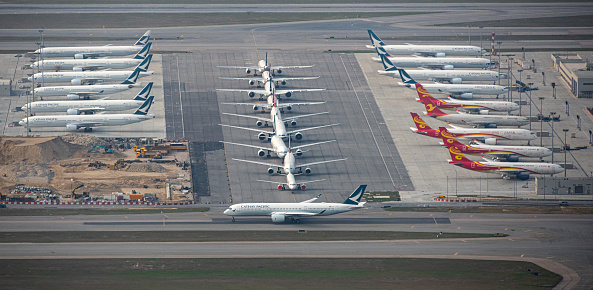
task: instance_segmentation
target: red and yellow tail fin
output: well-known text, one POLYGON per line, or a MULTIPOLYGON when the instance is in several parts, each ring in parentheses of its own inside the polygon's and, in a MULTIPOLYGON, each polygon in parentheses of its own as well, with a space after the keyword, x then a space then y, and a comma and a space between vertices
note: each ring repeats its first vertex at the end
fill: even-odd
POLYGON ((443 142, 445 146, 449 147, 453 146, 457 147, 458 151, 465 147, 467 147, 468 146, 458 141, 452 133, 447 130, 447 128, 443 127, 439 127, 439 131, 440 131, 443 142))
POLYGON ((411 112, 410 113, 416 126, 419 131, 423 131, 432 130, 432 128, 425 122, 423 120, 417 113, 411 112))
POLYGON ((435 104, 433 105, 437 106, 443 101, 434 98, 434 97, 431 96, 421 84, 415 84, 417 92, 420 102, 426 104, 427 102, 430 103, 435 104))

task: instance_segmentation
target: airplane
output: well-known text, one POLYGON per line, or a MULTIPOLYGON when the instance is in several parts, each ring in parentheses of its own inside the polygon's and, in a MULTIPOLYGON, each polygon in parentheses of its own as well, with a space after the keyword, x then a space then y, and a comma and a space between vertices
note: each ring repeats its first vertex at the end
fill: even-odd
POLYGON ((404 45, 386 45, 372 30, 368 30, 372 45, 367 45, 367 48, 372 48, 381 47, 393 54, 400 54, 404 55, 411 54, 416 54, 424 56, 440 57, 444 57, 452 55, 466 55, 475 56, 485 54, 485 50, 479 47, 475 46, 444 45, 416 45, 407 43, 404 45))
POLYGON ((259 60, 257 65, 253 66, 218 66, 219 68, 240 69, 245 69, 246 74, 250 74, 253 70, 255 77, 258 73, 262 74, 265 70, 269 72, 273 75, 275 75, 275 72, 281 74, 283 69, 302 68, 310 68, 314 65, 298 66, 272 66, 268 63, 267 58, 267 52, 265 60, 259 60))
MULTIPOLYGON (((451 128, 447 129, 454 137, 466 139, 482 139, 486 144, 491 145, 497 144, 497 140, 525 140, 530 141, 537 138, 536 133, 525 129, 514 129, 492 128, 466 128, 455 126, 450 124, 451 128)), ((418 114, 411 112, 410 113, 417 128, 409 128, 415 133, 435 138, 442 138, 441 134, 439 129, 433 129, 424 122, 418 114)))
POLYGON ((326 102, 313 102, 291 103, 278 103, 278 99, 274 97, 274 93, 267 97, 267 104, 257 103, 222 103, 220 104, 235 105, 243 105, 252 106, 254 111, 258 111, 265 112, 265 109, 270 109, 275 106, 281 111, 279 112, 284 112, 285 107, 288 111, 292 110, 292 106, 309 105, 314 105, 323 104, 326 102))
POLYGON ((234 216, 270 216, 273 223, 278 223, 285 222, 290 219, 294 223, 300 222, 298 217, 306 217, 332 215, 363 208, 366 202, 360 202, 367 185, 361 185, 342 203, 311 203, 318 199, 320 195, 308 200, 298 203, 247 203, 235 204, 226 209, 223 213, 232 217, 233 223, 235 220, 234 216))
POLYGON ((135 54, 147 44, 150 38, 151 31, 149 30, 131 46, 114 46, 110 45, 100 46, 74 47, 46 47, 36 50, 33 54, 45 57, 74 57, 74 59, 81 59, 116 56, 125 56, 135 54))
MULTIPOLYGON (((461 57, 423 57, 416 56, 408 57, 392 57, 383 47, 377 47, 376 50, 380 55, 384 55, 395 65, 401 67, 420 67, 432 69, 448 70, 452 70, 456 68, 489 68, 496 64, 494 62, 484 58, 477 58, 469 57, 465 58, 461 57)), ((382 62, 381 57, 372 57, 372 60, 376 62, 382 62)))
POLYGON ((285 86, 287 81, 298 80, 309 80, 318 79, 320 76, 314 77, 279 77, 281 78, 272 77, 270 71, 264 71, 260 77, 245 77, 241 78, 237 77, 220 77, 221 79, 234 80, 247 80, 249 85, 253 85, 257 83, 257 86, 260 87, 260 84, 264 84, 268 82, 274 82, 277 86, 280 84, 285 86))
POLYGON ((107 85, 89 85, 67 86, 40 87, 33 90, 34 94, 40 96, 46 96, 67 95, 67 99, 74 100, 82 98, 87 99, 92 95, 101 94, 110 94, 128 90, 141 84, 136 82, 141 70, 136 69, 126 80, 119 84, 107 85))
MULTIPOLYGON (((287 153, 289 152, 289 148, 285 144, 281 137, 274 135, 270 139, 272 148, 260 146, 245 144, 229 142, 225 141, 221 141, 222 143, 227 144, 235 145, 259 149, 257 153, 259 157, 271 157, 270 153, 273 152, 280 158, 284 158, 287 153)), ((318 145, 331 142, 335 142, 337 140, 332 140, 328 141, 325 141, 308 144, 297 146, 292 147, 292 150, 294 150, 296 156, 300 156, 306 151, 302 151, 301 148, 310 147, 308 146, 318 145)))
MULTIPOLYGON (((439 93, 448 94, 461 99, 472 99, 474 94, 479 94, 494 95, 505 94, 509 91, 506 87, 497 85, 471 84, 454 84, 432 83, 420 84, 425 88, 428 93, 439 93)), ((398 82, 398 84, 415 90, 415 85, 418 84, 404 69, 399 69, 400 75, 403 82, 398 82)))
MULTIPOLYGON (((432 70, 428 69, 412 70, 409 69, 405 71, 414 79, 426 79, 438 82, 447 82, 453 84, 460 84, 464 81, 494 81, 498 79, 505 79, 506 75, 493 71, 487 70, 432 70)), ((400 77, 399 69, 383 54, 378 54, 381 58, 385 70, 378 70, 379 75, 385 75, 395 77, 400 77)))
POLYGON ((153 86, 153 82, 149 82, 132 100, 108 100, 104 99, 96 100, 85 100, 63 101, 39 101, 26 104, 20 108, 20 110, 34 112, 65 112, 69 115, 89 114, 93 114, 97 112, 108 111, 118 111, 136 108, 143 104, 148 97, 153 86))
POLYGON ((61 127, 65 126, 68 131, 75 131, 81 128, 86 132, 92 131, 92 127, 105 126, 120 126, 144 121, 155 118, 155 114, 148 114, 148 111, 152 105, 154 96, 149 96, 133 114, 103 114, 81 115, 64 115, 42 116, 34 116, 22 119, 18 124, 22 126, 37 127, 61 127))
POLYGON ((325 179, 316 180, 304 181, 297 182, 294 174, 290 173, 286 174, 286 182, 280 182, 265 180, 258 180, 256 181, 263 182, 277 184, 277 189, 280 190, 286 190, 287 188, 290 190, 305 190, 306 188, 306 184, 311 183, 322 181, 325 181, 325 179))
POLYGON ((458 114, 447 114, 443 112, 438 108, 429 100, 424 103, 426 110, 425 115, 450 123, 480 126, 488 128, 496 128, 499 126, 522 126, 529 123, 529 118, 522 116, 494 115, 487 115, 469 114, 458 111, 458 114))
POLYGON ((559 164, 536 162, 538 163, 531 163, 515 162, 511 163, 507 162, 491 161, 478 162, 467 159, 457 146, 451 144, 445 143, 448 147, 449 152, 452 158, 449 163, 469 170, 488 173, 490 172, 502 174, 504 179, 509 179, 511 175, 515 175, 517 179, 524 180, 528 180, 531 174, 555 174, 565 171, 559 164))
MULTIPOLYGON (((47 72, 37 73, 32 76, 28 77, 29 81, 52 83, 61 82, 69 82, 73 85, 94 84, 101 84, 105 82, 112 82, 123 81, 134 71, 120 71, 102 70, 100 71, 84 71, 62 72, 47 72)), ((143 77, 153 75, 154 71, 148 71, 148 67, 152 59, 152 55, 146 58, 134 69, 139 69, 140 71, 139 77, 143 77)))
POLYGON ((461 109, 478 112, 480 114, 487 114, 491 111, 506 112, 517 110, 521 107, 516 103, 512 102, 494 101, 464 101, 451 98, 447 101, 439 100, 431 96, 421 84, 416 84, 416 89, 419 97, 418 101, 426 105, 427 103, 435 106, 440 109, 461 109))
POLYGON ((37 61, 32 64, 31 67, 46 70, 53 70, 58 71, 62 70, 85 71, 90 70, 123 69, 138 66, 145 58, 153 56, 148 54, 152 43, 148 43, 132 58, 115 58, 93 59, 65 59, 49 60, 37 61))
POLYGON ((307 92, 322 91, 326 89, 300 89, 280 90, 276 90, 274 82, 265 82, 263 90, 249 89, 217 89, 217 91, 241 92, 247 92, 249 97, 252 98, 257 94, 260 95, 260 100, 263 100, 264 97, 268 97, 273 94, 278 98, 278 95, 283 95, 287 97, 291 97, 293 92, 307 92))
POLYGON ((531 146, 487 145, 474 140, 470 145, 466 145, 460 142, 444 127, 439 128, 445 146, 455 146, 461 153, 471 155, 493 155, 498 161, 502 158, 508 162, 518 162, 519 157, 534 158, 540 158, 540 160, 544 157, 552 155, 552 151, 548 148, 531 146))

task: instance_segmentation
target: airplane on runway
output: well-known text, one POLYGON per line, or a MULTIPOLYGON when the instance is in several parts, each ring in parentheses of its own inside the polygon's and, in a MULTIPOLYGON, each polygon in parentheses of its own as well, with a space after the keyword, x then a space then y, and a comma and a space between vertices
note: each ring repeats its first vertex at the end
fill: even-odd
POLYGON ((283 69, 304 68, 310 68, 314 65, 298 66, 272 66, 268 63, 267 58, 267 52, 265 60, 259 60, 257 65, 253 66, 217 66, 220 68, 241 69, 245 69, 246 74, 250 74, 253 70, 253 76, 257 76, 258 73, 263 74, 263 72, 268 71, 274 76, 276 72, 281 74, 283 69))
POLYGON ((478 162, 467 159, 457 146, 444 142, 448 147, 449 152, 452 158, 449 163, 469 170, 488 173, 490 172, 502 174, 503 178, 508 179, 512 175, 521 180, 528 180, 531 174, 549 174, 551 175, 565 171, 559 164, 547 163, 537 162, 539 163, 508 162, 490 161, 478 162))
POLYGON ((299 80, 309 80, 318 79, 320 76, 314 77, 279 77, 281 78, 272 77, 270 71, 264 71, 260 77, 241 77, 243 78, 235 77, 220 77, 221 79, 234 80, 247 80, 249 85, 253 85, 257 83, 257 87, 260 87, 260 84, 264 84, 268 82, 274 82, 277 86, 281 84, 285 86, 287 81, 299 80))
MULTIPOLYGON (((497 144, 497 140, 525 140, 529 141, 537 138, 535 132, 523 129, 484 128, 466 128, 450 125, 452 128, 447 130, 456 138, 482 139, 486 144, 493 145, 497 144)), ((411 115, 416 126, 416 128, 411 127, 410 129, 415 133, 435 138, 442 138, 441 134, 439 129, 433 129, 425 123, 418 114, 411 112, 411 115)))
POLYGON ((140 83, 136 83, 141 69, 137 68, 126 80, 119 84, 109 85, 89 85, 67 86, 40 87, 34 89, 33 94, 40 96, 49 96, 66 95, 68 99, 73 100, 83 98, 88 100, 91 95, 104 94, 111 94, 124 91, 140 85, 140 83))
POLYGON ((217 89, 217 91, 241 92, 247 92, 249 97, 252 98, 257 94, 260 95, 260 100, 263 100, 264 97, 268 97, 274 94, 277 98, 279 94, 287 97, 291 97, 293 92, 307 92, 322 91, 326 89, 297 89, 281 90, 277 90, 275 84, 272 82, 265 82, 263 90, 251 89, 217 89))
MULTIPOLYGON (((235 145, 259 149, 257 153, 259 157, 270 157, 271 152, 275 153, 279 158, 284 158, 287 153, 289 152, 289 148, 285 144, 281 137, 274 135, 270 138, 272 148, 260 146, 245 144, 229 142, 225 141, 221 141, 222 143, 235 145)), ((296 156, 300 156, 307 151, 302 151, 301 148, 310 147, 308 146, 318 145, 331 142, 335 142, 337 140, 332 140, 328 141, 325 141, 308 144, 297 146, 291 148, 296 152, 294 153, 296 156)))
POLYGON ((138 66, 146 57, 152 57, 152 55, 147 55, 151 46, 151 43, 147 43, 133 58, 115 58, 93 59, 65 59, 36 61, 30 67, 46 70, 53 70, 58 71, 63 70, 84 71, 90 70, 123 69, 138 66))
POLYGON ((414 54, 423 56, 444 57, 454 55, 465 55, 476 56, 487 53, 486 51, 479 47, 475 46, 444 45, 416 45, 407 43, 404 45, 386 45, 372 30, 368 30, 368 32, 372 45, 367 45, 367 48, 371 48, 382 47, 390 53, 403 55, 414 54))
POLYGON ((73 57, 76 59, 81 59, 116 56, 124 56, 134 54, 141 50, 143 46, 145 46, 150 38, 151 31, 149 30, 131 46, 114 46, 110 45, 100 46, 74 47, 45 47, 37 50, 32 54, 40 55, 44 57, 73 57))
POLYGON ((61 127, 65 126, 68 131, 75 131, 81 128, 86 132, 92 131, 92 127, 107 126, 120 126, 144 121, 155 118, 155 114, 148 114, 148 111, 152 105, 154 96, 149 96, 133 114, 103 114, 81 115, 63 115, 41 116, 34 116, 22 119, 18 124, 22 126, 37 127, 61 127))
MULTIPOLYGON (((384 55, 395 65, 399 67, 419 67, 432 69, 451 70, 458 68, 490 68, 496 63, 484 58, 475 58, 471 57, 465 58, 457 57, 453 58, 447 57, 418 57, 420 56, 412 57, 393 57, 381 47, 377 47, 377 51, 380 55, 384 55)), ((376 62, 382 62, 381 57, 372 57, 372 60, 376 62)))
MULTIPOLYGON (((134 71, 121 71, 104 70, 100 71, 84 71, 62 72, 47 72, 37 73, 27 79, 30 81, 51 83, 62 82, 69 82, 73 85, 96 84, 101 84, 105 82, 120 82, 125 80, 134 71)), ((143 77, 153 75, 154 71, 147 71, 153 55, 150 55, 146 58, 133 70, 139 69, 140 71, 139 78, 143 77)))
MULTIPOLYGON (((506 87, 497 85, 471 84, 454 84, 432 83, 421 84, 428 93, 436 93, 449 94, 457 98, 464 99, 472 99, 474 94, 479 94, 494 95, 505 94, 509 91, 506 87)), ((420 84, 408 75, 404 69, 399 69, 400 77, 403 82, 398 82, 399 85, 407 87, 416 90, 415 84, 420 84)))
POLYGON ((289 218, 294 223, 299 223, 299 217, 306 217, 321 216, 337 214, 358 209, 363 208, 365 203, 360 201, 367 185, 361 185, 342 203, 313 203, 320 195, 308 200, 298 203, 244 203, 232 205, 223 213, 232 217, 233 223, 235 220, 234 216, 270 216, 274 223, 286 222, 289 218))
MULTIPOLYGON (((428 69, 412 70, 409 69, 405 71, 414 79, 425 79, 432 80, 436 82, 447 82, 453 84, 460 84, 464 81, 493 81, 506 78, 505 74, 500 74, 496 72, 488 70, 432 70, 428 69)), ((385 70, 378 70, 378 74, 391 76, 395 78, 400 76, 399 69, 384 55, 379 53, 385 70)))
POLYGON ((39 101, 26 104, 19 109, 21 110, 35 112, 65 112, 69 115, 90 114, 105 111, 118 111, 131 109, 139 107, 145 102, 149 95, 153 85, 153 82, 149 82, 132 100, 109 100, 105 99, 95 100, 54 101, 39 101))
POLYGON ((499 126, 522 126, 529 123, 529 118, 523 116, 491 115, 469 114, 458 111, 458 114, 447 114, 443 112, 433 104, 429 99, 424 103, 426 110, 425 115, 450 123, 459 124, 481 126, 488 128, 496 128, 499 126))
POLYGON ((552 155, 552 151, 548 148, 532 146, 487 145, 476 141, 472 144, 466 145, 460 142, 444 127, 440 127, 439 130, 441 134, 444 146, 455 146, 461 153, 471 155, 492 155, 498 160, 503 159, 509 162, 515 162, 519 161, 519 157, 534 158, 541 158, 552 155))
POLYGON ((464 101, 451 98, 447 101, 438 100, 431 96, 421 84, 416 84, 416 89, 419 97, 418 101, 426 105, 427 104, 431 104, 440 109, 462 109, 477 112, 480 114, 487 114, 491 111, 508 112, 520 109, 518 104, 513 102, 495 101, 464 101))

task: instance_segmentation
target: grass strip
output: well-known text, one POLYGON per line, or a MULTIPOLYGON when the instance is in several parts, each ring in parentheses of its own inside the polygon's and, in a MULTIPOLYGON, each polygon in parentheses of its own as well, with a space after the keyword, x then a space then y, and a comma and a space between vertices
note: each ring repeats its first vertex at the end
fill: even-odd
POLYGON ((402 212, 440 212, 463 213, 489 213, 512 214, 593 214, 593 207, 579 206, 522 206, 485 206, 451 207, 444 206, 440 207, 394 207, 386 208, 387 211, 402 212))
POLYGON ((439 24, 435 26, 450 26, 465 27, 469 26, 476 27, 485 27, 483 28, 492 27, 593 27, 593 21, 591 21, 591 15, 579 15, 577 16, 544 17, 534 18, 526 18, 502 20, 467 22, 439 24))
POLYGON ((3 260, 3 288, 10 289, 214 289, 397 289, 551 289, 563 279, 558 275, 529 262, 480 260, 379 258, 243 258, 221 259, 61 259, 39 260, 3 260))
POLYGON ((203 212, 209 211, 210 209, 206 207, 190 208, 140 208, 136 209, 132 208, 114 208, 94 209, 90 208, 86 209, 74 209, 52 208, 10 208, 10 204, 5 208, 0 209, 0 216, 58 216, 81 215, 116 215, 145 214, 168 213, 180 213, 203 212))
POLYGON ((231 242, 254 241, 332 241, 355 240, 395 240, 418 239, 462 238, 502 237, 506 235, 496 234, 453 233, 411 232, 379 231, 308 231, 302 232, 296 230, 292 231, 83 231, 65 232, 61 231, 49 232, 0 232, 0 243, 50 243, 73 242, 231 242))

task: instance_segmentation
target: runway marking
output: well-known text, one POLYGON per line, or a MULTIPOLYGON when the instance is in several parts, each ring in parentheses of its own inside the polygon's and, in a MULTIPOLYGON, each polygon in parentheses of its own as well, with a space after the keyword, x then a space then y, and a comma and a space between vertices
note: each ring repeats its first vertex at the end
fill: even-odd
POLYGON ((467 241, 466 240, 462 240, 462 242, 467 243, 467 241))
POLYGON ((414 226, 411 226, 411 228, 414 228, 414 226))
POLYGON ((472 216, 474 215, 470 215, 470 218, 474 217, 472 216))
POLYGON ((462 228, 460 227, 456 228, 459 230, 462 228))
POLYGON ((457 252, 453 255, 456 256, 458 255, 458 252, 457 252))
POLYGON ((521 254, 521 257, 524 257, 524 254, 521 254))
POLYGON ((437 223, 436 218, 433 217, 433 219, 436 225, 438 226, 438 221, 437 223))

